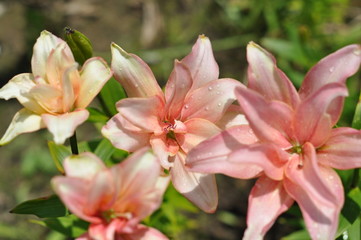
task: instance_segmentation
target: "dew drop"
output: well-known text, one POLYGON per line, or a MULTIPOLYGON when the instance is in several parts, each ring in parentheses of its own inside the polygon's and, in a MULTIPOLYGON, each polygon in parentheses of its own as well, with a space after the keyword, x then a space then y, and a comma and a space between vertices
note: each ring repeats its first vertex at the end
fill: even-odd
POLYGON ((204 108, 206 112, 207 111, 209 110, 209 107, 206 107, 204 108))
POLYGON ((330 73, 334 72, 335 68, 336 67, 331 67, 329 70, 330 73))
POLYGON ((220 102, 216 105, 219 107, 223 106, 222 105, 222 103, 220 102))
POLYGON ((209 91, 212 91, 213 89, 210 85, 208 88, 209 91))
POLYGON ((189 105, 185 105, 184 108, 187 109, 189 108, 189 105))
POLYGON ((347 230, 346 232, 345 230, 342 234, 342 239, 344 240, 348 240, 349 238, 347 230))
POLYGON ((140 86, 137 84, 135 84, 134 87, 137 88, 140 86))
POLYGON ((217 83, 216 88, 219 88, 221 86, 218 84, 217 83))
POLYGON ((359 48, 353 51, 353 53, 357 56, 361 55, 361 49, 359 48))
POLYGON ((218 91, 215 93, 218 95, 220 95, 220 92, 218 91))

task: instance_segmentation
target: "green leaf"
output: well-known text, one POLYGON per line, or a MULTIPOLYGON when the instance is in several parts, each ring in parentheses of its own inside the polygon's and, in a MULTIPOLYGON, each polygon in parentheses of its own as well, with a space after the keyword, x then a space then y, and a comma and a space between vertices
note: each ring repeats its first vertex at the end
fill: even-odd
POLYGON ((68 237, 73 238, 79 237, 81 235, 86 232, 90 224, 78 218, 74 215, 68 215, 68 216, 56 218, 49 218, 42 221, 31 221, 33 222, 50 228, 51 229, 61 233, 68 237))
POLYGON ((292 233, 287 236, 281 238, 281 240, 309 240, 311 239, 307 231, 305 230, 299 230, 301 231, 297 231, 292 233))
POLYGON ((100 97, 99 98, 102 105, 103 109, 107 114, 110 117, 118 113, 115 104, 121 99, 125 98, 126 94, 124 90, 120 84, 112 77, 109 81, 105 84, 100 93, 100 97))
POLYGON ((9 212, 11 213, 20 214, 32 214, 36 216, 41 218, 58 217, 65 216, 67 212, 67 210, 63 204, 60 200, 56 195, 52 195, 50 196, 26 201, 18 205, 13 209, 9 212))
POLYGON ((109 119, 109 117, 105 114, 99 110, 95 108, 89 107, 87 109, 89 113, 89 118, 86 120, 89 122, 93 122, 98 123, 96 122, 106 123, 109 119))
POLYGON ((361 96, 360 94, 360 98, 355 110, 354 119, 353 117, 352 127, 357 129, 361 129, 361 96))
POLYGON ((115 149, 109 140, 105 139, 103 139, 98 145, 94 152, 98 157, 104 161, 108 161, 112 155, 115 151, 115 149))
POLYGON ((58 145, 51 141, 49 141, 48 144, 50 154, 58 170, 62 173, 64 173, 64 169, 63 168, 62 163, 64 159, 72 154, 70 150, 70 149, 63 145, 58 145))

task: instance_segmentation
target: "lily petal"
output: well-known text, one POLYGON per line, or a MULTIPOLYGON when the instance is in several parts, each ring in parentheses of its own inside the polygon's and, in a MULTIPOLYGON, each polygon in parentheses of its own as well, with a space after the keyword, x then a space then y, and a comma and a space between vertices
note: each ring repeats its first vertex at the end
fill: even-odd
POLYGON ((346 169, 361 168, 361 131, 351 128, 341 127, 332 130, 332 134, 326 142, 321 148, 317 150, 317 159, 320 164, 334 168, 346 170, 346 169))
POLYGON ((8 128, 3 136, 0 141, 0 146, 8 143, 12 140, 17 136, 23 133, 33 132, 45 127, 41 117, 38 115, 24 108, 23 108, 15 114, 8 128))
POLYGON ((212 122, 216 122, 222 117, 229 107, 236 99, 234 91, 237 86, 244 87, 241 83, 235 80, 231 79, 219 79, 210 82, 195 90, 188 94, 185 100, 181 115, 181 120, 185 121, 192 118, 202 118, 208 120, 212 122))
POLYGON ((317 91, 322 87, 327 84, 335 82, 345 84, 347 78, 351 76, 357 72, 360 66, 361 62, 361 46, 354 44, 345 47, 327 56, 318 62, 307 74, 305 78, 299 91, 300 96, 303 100, 317 91))
POLYGON ((97 57, 93 57, 95 58, 88 59, 84 64, 82 69, 80 73, 79 92, 76 102, 76 107, 83 108, 87 107, 94 98, 100 91, 104 85, 110 78, 112 76, 112 72, 105 61, 101 58, 97 57))
POLYGON ((209 39, 203 35, 200 35, 196 43, 192 48, 192 52, 180 61, 188 67, 191 73, 193 80, 192 91, 202 86, 211 81, 218 79, 219 73, 219 68, 214 58, 211 43, 209 39))
POLYGON ((136 230, 130 234, 129 233, 126 237, 127 240, 168 240, 168 238, 159 231, 157 229, 149 227, 142 225, 139 224, 136 228, 136 230))
POLYGON ((45 124, 49 131, 53 134, 55 144, 63 144, 67 138, 71 137, 74 133, 75 129, 81 124, 86 121, 90 113, 85 109, 79 109, 69 113, 65 113, 61 115, 42 114, 41 116, 45 124))
POLYGON ((114 43, 111 44, 112 59, 111 68, 114 72, 114 76, 116 80, 120 82, 129 97, 150 97, 155 95, 159 96, 163 96, 162 91, 157 82, 151 70, 147 64, 137 56, 133 54, 129 54, 120 47, 114 43))
POLYGON ((216 125, 220 128, 224 130, 234 126, 241 125, 247 125, 249 124, 245 116, 242 112, 240 108, 240 106, 233 104, 229 106, 229 107, 220 120, 216 122, 216 125))
POLYGON ((165 88, 166 107, 168 114, 168 119, 177 119, 179 116, 182 109, 185 97, 192 85, 192 80, 191 75, 187 67, 178 61, 175 61, 174 69, 171 74, 165 88))
POLYGON ((284 148, 291 147, 287 137, 292 134, 292 124, 293 110, 285 103, 277 101, 268 101, 258 93, 252 90, 243 88, 237 88, 236 93, 239 103, 248 121, 250 126, 259 139, 265 142, 274 143, 284 148))
POLYGON ((161 166, 165 169, 169 169, 173 164, 170 160, 169 158, 174 156, 179 150, 179 146, 177 142, 173 139, 167 138, 165 134, 157 136, 152 135, 150 139, 150 143, 154 152, 157 156, 160 162, 161 166))
POLYGON ((337 229, 338 220, 338 216, 343 203, 343 197, 337 196, 340 192, 339 179, 336 187, 331 185, 337 182, 334 174, 330 175, 325 178, 325 175, 330 172, 325 172, 325 170, 318 167, 317 162, 315 149, 309 142, 303 145, 304 155, 299 159, 297 154, 292 160, 291 158, 289 165, 286 169, 286 177, 284 180, 284 185, 287 192, 297 202, 301 209, 308 231, 313 239, 334 239, 334 236, 337 229), (331 181, 327 180, 330 176, 334 179, 331 181))
POLYGON ((37 102, 41 107, 43 109, 48 113, 54 113, 54 114, 63 112, 62 97, 61 99, 62 94, 61 90, 58 88, 48 84, 38 84, 30 90, 29 94, 33 99, 37 101, 37 102))
POLYGON ((130 123, 123 124, 126 120, 119 114, 117 114, 109 120, 106 125, 102 128, 101 132, 103 136, 110 140, 114 147, 131 152, 137 151, 136 150, 149 145, 149 141, 151 134, 137 131, 132 131, 127 129, 125 125, 129 125, 130 123))
POLYGON ((288 104, 292 107, 296 107, 299 101, 299 97, 295 88, 291 82, 287 77, 281 70, 277 68, 276 61, 272 55, 264 49, 258 45, 253 42, 250 42, 247 47, 247 59, 249 64, 248 73, 248 87, 256 91, 262 95, 269 100, 278 100, 288 104))
POLYGON ((37 86, 34 82, 34 78, 32 74, 26 73, 22 73, 24 74, 19 74, 14 77, 6 84, 0 89, 0 98, 2 98, 6 100, 8 100, 12 98, 17 98, 17 99, 23 106, 32 111, 39 114, 44 113, 45 111, 29 93, 33 87, 37 86))
POLYGON ((214 174, 207 174, 197 173, 191 172, 186 169, 184 165, 184 160, 185 156, 180 152, 175 156, 174 165, 170 172, 172 180, 173 185, 178 192, 179 192, 201 209, 206 212, 211 213, 215 211, 217 207, 218 203, 218 193, 214 174))
POLYGON ((332 127, 334 123, 331 118, 333 114, 328 112, 330 106, 334 103, 334 100, 347 96, 347 89, 344 84, 336 83, 331 83, 324 86, 317 91, 308 98, 301 102, 296 112, 294 118, 295 120, 294 124, 296 136, 300 143, 307 141, 311 142, 315 147, 319 147, 327 140, 330 135, 332 127))
POLYGON ((145 131, 150 132, 154 132, 157 134, 163 134, 163 129, 161 126, 160 120, 164 114, 164 103, 160 97, 156 96, 145 98, 129 98, 120 100, 116 105, 117 109, 122 116, 128 121, 137 127, 145 131))
POLYGON ((267 232, 271 227, 279 215, 280 215, 284 212, 292 205, 294 201, 288 194, 284 188, 282 182, 272 180, 265 176, 263 176, 258 179, 249 196, 249 200, 247 218, 247 228, 244 235, 243 240, 262 240, 267 232))
POLYGON ((69 157, 64 160, 63 165, 67 176, 70 177, 74 177, 83 179, 91 181, 97 173, 101 171, 106 169, 106 167, 103 162, 102 160, 101 160, 95 155, 91 153, 86 152, 78 155, 74 155, 69 157))
POLYGON ((234 162, 228 161, 229 155, 233 152, 249 144, 255 143, 257 139, 252 132, 248 125, 243 125, 228 129, 213 137, 199 144, 188 153, 186 161, 186 166, 192 171, 203 173, 221 173, 232 177, 245 179, 252 178, 258 175, 262 170, 260 167, 253 164, 241 164, 234 162))
MULTIPOLYGON (((64 41, 51 33, 47 31, 42 31, 40 36, 37 40, 34 46, 33 55, 31 61, 32 68, 32 72, 35 77, 39 76, 44 79, 46 79, 47 60, 50 54, 59 44, 64 43, 64 41)), ((70 49, 66 44, 65 47, 65 51, 69 58, 73 58, 73 56, 70 49)))
POLYGON ((182 149, 187 153, 194 147, 206 139, 215 135, 221 131, 216 125, 209 121, 204 119, 198 118, 193 118, 189 120, 188 120, 184 123, 186 127, 187 131, 185 134, 176 134, 176 138, 182 149))

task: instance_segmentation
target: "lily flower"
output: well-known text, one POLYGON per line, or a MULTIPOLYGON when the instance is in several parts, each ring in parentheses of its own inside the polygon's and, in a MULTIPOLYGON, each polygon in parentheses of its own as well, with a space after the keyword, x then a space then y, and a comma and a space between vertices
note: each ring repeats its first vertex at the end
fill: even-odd
POLYGON ((102 128, 102 134, 111 141, 114 146, 131 152, 145 146, 150 146, 158 157, 163 168, 169 170, 174 187, 182 194, 206 212, 214 212, 218 203, 218 198, 214 175, 202 174, 190 172, 185 169, 185 158, 189 150, 202 141, 222 131, 216 122, 222 123, 224 126, 233 119, 237 119, 236 115, 231 115, 226 121, 221 120, 228 108, 236 99, 234 92, 235 86, 242 86, 240 82, 232 79, 218 79, 219 69, 213 55, 211 44, 208 38, 202 35, 198 39, 190 54, 180 61, 175 61, 174 68, 165 87, 165 93, 163 93, 148 65, 137 56, 126 52, 114 43, 112 45, 112 67, 115 77, 122 85, 130 98, 120 100, 116 105, 119 112, 102 128))
POLYGON ((52 184, 55 191, 73 214, 86 221, 90 222, 89 231, 77 239, 79 240, 119 240, 123 239, 146 240, 164 240, 169 239, 157 230, 140 224, 140 221, 145 218, 158 209, 162 201, 164 192, 169 182, 169 177, 160 177, 161 168, 154 154, 150 153, 146 147, 133 154, 121 163, 108 168, 104 164, 97 156, 91 153, 83 153, 79 155, 70 156, 64 160, 64 167, 66 176, 57 176, 52 179, 52 184))
POLYGON ((78 70, 78 63, 75 62, 72 52, 66 42, 47 31, 43 31, 34 46, 33 54, 31 62, 32 68, 32 73, 27 73, 19 74, 14 77, 4 86, 0 90, 0 98, 7 99, 15 98, 25 107, 16 113, 9 127, 0 141, 0 145, 6 144, 20 134, 35 131, 45 127, 52 133, 54 140, 57 144, 62 144, 65 140, 73 135, 76 128, 88 118, 89 114, 86 108, 112 75, 112 72, 103 59, 98 57, 91 58, 85 62, 81 70, 78 70))
POLYGON ((312 239, 334 239, 337 228, 339 214, 344 202, 343 186, 338 175, 333 169, 349 169, 361 167, 361 131, 346 127, 333 128, 340 116, 344 99, 348 93, 345 84, 346 79, 358 70, 361 60, 361 45, 349 45, 324 58, 308 72, 298 93, 284 73, 277 66, 273 56, 255 43, 249 43, 247 50, 247 57, 249 64, 248 74, 249 88, 236 88, 236 96, 249 124, 231 128, 198 145, 188 154, 187 165, 192 171, 207 173, 222 173, 237 178, 245 179, 259 177, 249 196, 247 228, 243 239, 262 239, 280 214, 284 212, 296 201, 301 210, 309 233, 312 239))

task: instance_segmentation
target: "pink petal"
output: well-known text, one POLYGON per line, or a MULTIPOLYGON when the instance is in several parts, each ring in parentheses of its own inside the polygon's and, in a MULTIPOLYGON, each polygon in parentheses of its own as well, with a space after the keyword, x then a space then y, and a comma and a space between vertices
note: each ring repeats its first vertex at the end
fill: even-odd
POLYGON ((287 77, 281 70, 277 68, 276 61, 272 55, 264 49, 258 45, 252 42, 247 45, 247 59, 249 64, 248 73, 248 87, 256 91, 262 95, 268 100, 278 100, 286 103, 292 107, 298 106, 299 98, 297 92, 293 85, 287 77))
MULTIPOLYGON (((122 230, 125 227, 126 223, 125 219, 121 218, 114 218, 116 219, 112 219, 110 223, 103 222, 101 223, 94 223, 89 226, 89 228, 88 233, 83 235, 85 239, 83 240, 113 240, 118 239, 116 236, 117 232, 122 230)), ((80 238, 76 240, 82 240, 83 238, 80 238)))
POLYGON ((193 118, 203 118, 212 122, 216 122, 222 117, 229 107, 236 99, 234 91, 237 86, 244 86, 239 82, 232 79, 219 79, 210 82, 203 86, 188 94, 185 100, 181 115, 181 119, 184 121, 193 118))
POLYGON ((48 113, 56 114, 59 113, 63 113, 62 95, 62 91, 58 88, 48 84, 38 84, 30 90, 29 95, 31 95, 34 100, 37 101, 38 105, 48 113))
POLYGON ((116 105, 119 112, 125 119, 135 126, 143 130, 143 131, 152 132, 159 134, 163 133, 163 129, 161 125, 160 119, 163 119, 164 113, 164 103, 162 99, 157 96, 145 98, 129 98, 119 101, 116 105))
POLYGON ((190 151, 190 150, 201 142, 215 135, 221 131, 216 125, 209 121, 204 119, 198 118, 193 118, 183 123, 185 124, 187 131, 187 133, 183 134, 176 134, 176 138, 182 149, 186 153, 190 151))
POLYGON ((283 186, 282 182, 272 180, 265 176, 258 179, 249 196, 249 200, 247 216, 247 228, 244 235, 243 240, 262 240, 267 232, 271 227, 279 215, 280 215, 284 212, 292 205, 294 201, 287 193, 283 186))
POLYGON ((167 118, 170 119, 178 119, 182 108, 185 97, 192 85, 192 80, 191 75, 187 67, 178 61, 175 61, 174 69, 171 74, 165 88, 166 108, 168 113, 167 118))
POLYGON ((101 132, 103 136, 110 140, 113 146, 117 148, 132 152, 136 151, 136 150, 149 145, 150 138, 151 134, 146 132, 134 131, 127 129, 131 124, 124 119, 120 114, 116 114, 115 116, 108 121, 106 125, 102 128, 101 132))
MULTIPOLYGON (((249 166, 256 166, 252 168, 256 173, 255 169, 259 171, 260 169, 264 171, 265 175, 270 178, 274 180, 282 180, 284 177, 284 165, 288 159, 289 155, 282 152, 278 150, 278 147, 272 144, 259 144, 255 143, 257 144, 246 145, 232 152, 228 157, 228 161, 235 165, 239 164, 238 168, 243 168, 245 169, 249 166)), ((244 178, 243 174, 245 170, 241 171, 243 172, 238 173, 238 178, 244 178)), ((246 176, 251 173, 246 174, 246 176)))
MULTIPOLYGON (((35 77, 39 76, 43 78, 44 79, 46 79, 47 64, 47 60, 50 54, 59 44, 64 43, 64 41, 51 33, 47 31, 42 31, 40 36, 37 40, 34 46, 33 55, 31 60, 32 70, 33 73, 35 77)), ((73 56, 70 49, 66 44, 65 47, 65 52, 68 57, 69 55, 69 58, 73 58, 73 56)))
POLYGON ((22 73, 24 74, 19 74, 14 77, 6 84, 0 89, 0 98, 7 100, 12 98, 16 98, 22 105, 31 111, 40 114, 45 112, 45 111, 29 93, 32 88, 36 86, 33 75, 28 73, 22 73))
POLYGON ((63 165, 65 170, 66 176, 79 178, 91 181, 97 173, 101 171, 106 169, 106 167, 102 161, 97 156, 93 154, 88 152, 85 152, 78 155, 74 155, 69 157, 64 160, 63 165))
POLYGON ((282 102, 276 101, 268 101, 262 96, 253 90, 242 88, 237 88, 236 93, 239 103, 253 131, 260 140, 264 142, 275 143, 283 148, 287 148, 291 146, 288 140, 289 136, 292 135, 292 124, 293 110, 287 105, 282 102))
POLYGON ((100 223, 101 219, 98 217, 86 214, 84 211, 84 207, 86 206, 87 199, 90 188, 89 181, 77 178, 69 177, 65 177, 57 176, 52 179, 51 182, 54 190, 68 208, 73 213, 77 216, 86 221, 96 223, 100 223))
POLYGON ((114 43, 112 43, 111 47, 112 55, 112 59, 111 68, 114 72, 114 76, 116 80, 120 82, 129 97, 150 97, 156 95, 163 96, 162 91, 157 82, 150 68, 144 61, 134 54, 130 54, 124 51, 124 50, 114 43))
POLYGON ((185 156, 179 152, 175 158, 173 167, 170 172, 172 178, 172 182, 175 189, 183 195, 201 209, 206 212, 211 213, 215 211, 218 204, 218 195, 216 183, 214 175, 198 173, 191 172, 186 169, 184 165, 184 160, 185 156))
POLYGON ((93 57, 95 58, 88 59, 84 64, 80 73, 79 91, 77 100, 76 101, 76 107, 83 108, 87 107, 90 103, 100 91, 105 84, 110 78, 113 74, 112 71, 107 64, 102 58, 98 57, 93 57))
POLYGON ((64 71, 64 73, 62 76, 62 105, 62 111, 64 112, 68 112, 72 110, 77 97, 80 97, 75 95, 77 93, 79 85, 75 86, 73 82, 79 82, 80 76, 78 70, 77 71, 78 64, 74 64, 64 71))
POLYGON ((337 175, 330 169, 320 168, 317 164, 317 162, 315 150, 311 143, 306 143, 303 147, 304 155, 299 158, 295 156, 292 160, 291 158, 289 165, 286 169, 287 178, 284 179, 284 185, 287 192, 297 202, 301 209, 308 231, 313 239, 333 239, 337 228, 339 212, 343 204, 343 194, 339 195, 342 190, 342 185, 337 175))
POLYGON ((323 146, 317 150, 317 159, 320 164, 334 168, 346 170, 346 169, 361 168, 361 131, 352 128, 340 127, 332 130, 332 134, 323 146))
POLYGON ((79 109, 69 113, 65 113, 61 115, 42 114, 41 116, 45 124, 48 129, 52 134, 54 138, 54 142, 57 144, 63 144, 67 138, 71 137, 74 133, 76 128, 81 124, 86 121, 90 113, 85 109, 79 109))
POLYGON ((328 138, 330 134, 332 127, 334 123, 331 120, 331 116, 328 111, 329 107, 334 103, 334 100, 347 96, 347 88, 343 85, 339 83, 331 83, 326 85, 321 88, 308 98, 301 102, 295 114, 295 127, 296 137, 299 143, 303 143, 307 141, 312 143, 316 147, 321 146, 328 138))
POLYGON ((215 60, 213 55, 212 48, 211 44, 208 38, 203 35, 200 35, 197 41, 193 47, 191 53, 180 61, 189 68, 193 80, 192 91, 202 86, 211 81, 218 79, 219 74, 219 70, 218 65, 215 60))
POLYGON ((302 99, 306 98, 317 91, 322 87, 327 84, 331 83, 336 82, 344 84, 347 78, 351 76, 357 72, 360 66, 361 60, 361 46, 354 44, 345 47, 327 56, 321 60, 308 72, 302 85, 300 89, 299 93, 302 99))
POLYGON ((252 178, 258 175, 262 170, 260 167, 253 164, 241 164, 234 162, 228 161, 229 156, 235 151, 247 146, 249 144, 255 143, 257 140, 252 131, 246 124, 228 129, 213 137, 199 144, 189 152, 186 161, 186 166, 192 171, 204 173, 221 173, 232 177, 245 179, 252 178))
POLYGON ((24 108, 22 109, 16 113, 12 120, 12 121, 0 141, 0 146, 8 143, 12 140, 17 136, 23 133, 33 132, 45 127, 41 117, 38 115, 24 108))
POLYGON ((159 231, 157 229, 149 227, 142 225, 137 225, 135 230, 131 233, 124 236, 124 239, 129 240, 168 240, 168 238, 159 231))
POLYGON ((152 149, 157 156, 159 160, 161 165, 164 169, 168 169, 173 165, 170 159, 170 157, 174 156, 179 150, 179 146, 177 142, 173 139, 169 138, 164 134, 162 135, 156 136, 152 135, 150 139, 150 143, 152 147, 152 149))
POLYGON ((229 107, 223 116, 220 120, 216 122, 216 125, 220 128, 224 130, 234 126, 244 125, 244 124, 248 125, 248 122, 246 118, 238 105, 233 104, 229 106, 229 107))
POLYGON ((148 148, 144 148, 134 153, 120 164, 112 168, 113 176, 117 178, 118 184, 119 196, 117 201, 113 207, 114 211, 120 213, 132 213, 136 218, 143 219, 149 215, 159 207, 167 184, 159 184, 159 181, 161 170, 160 164, 154 154, 150 153, 148 148))

